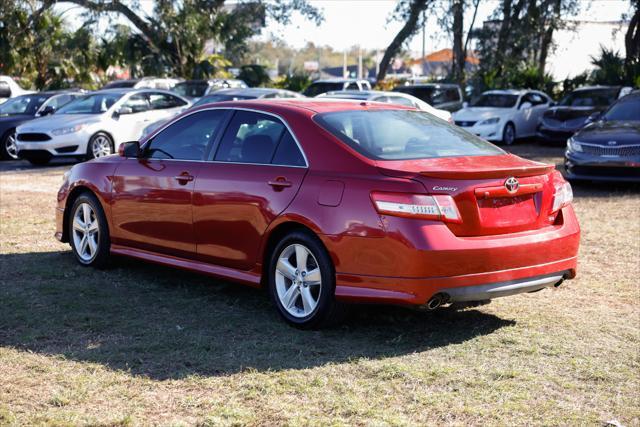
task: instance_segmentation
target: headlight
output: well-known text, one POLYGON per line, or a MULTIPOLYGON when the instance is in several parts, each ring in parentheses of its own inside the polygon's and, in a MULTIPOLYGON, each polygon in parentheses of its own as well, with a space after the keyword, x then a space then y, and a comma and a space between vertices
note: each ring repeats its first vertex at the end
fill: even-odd
POLYGON ((500 119, 497 117, 492 118, 486 119, 477 124, 482 125, 487 125, 496 124, 498 123, 500 119))
POLYGON ((58 136, 77 132, 83 129, 86 126, 83 124, 78 124, 78 125, 62 128, 55 129, 50 132, 54 135, 58 136))
POLYGON ((567 141, 567 150, 575 152, 583 152, 582 147, 580 143, 576 141, 573 137, 570 137, 567 141))

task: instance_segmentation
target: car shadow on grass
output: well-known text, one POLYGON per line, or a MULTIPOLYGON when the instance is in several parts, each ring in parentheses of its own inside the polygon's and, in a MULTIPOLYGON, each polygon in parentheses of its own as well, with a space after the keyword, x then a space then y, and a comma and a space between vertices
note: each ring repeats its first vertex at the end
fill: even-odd
POLYGON ((113 268, 103 271, 78 266, 69 251, 0 255, 0 298, 3 308, 0 312, 0 345, 46 354, 59 355, 71 360, 99 363, 110 368, 156 379, 175 379, 193 375, 209 376, 226 375, 249 369, 264 371, 307 368, 362 358, 377 359, 413 353, 464 342, 516 323, 476 310, 455 311, 447 310, 425 313, 394 307, 358 306, 344 324, 334 329, 319 331, 301 331, 290 327, 281 321, 264 292, 190 273, 131 260, 118 260, 113 268))

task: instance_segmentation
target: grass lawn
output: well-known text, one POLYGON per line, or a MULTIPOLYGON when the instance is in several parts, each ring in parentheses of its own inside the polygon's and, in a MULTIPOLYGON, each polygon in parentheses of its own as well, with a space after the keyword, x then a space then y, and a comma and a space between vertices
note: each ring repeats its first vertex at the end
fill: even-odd
MULTIPOLYGON (((371 306, 357 307, 345 325, 328 331, 301 332, 282 323, 263 292, 197 275, 125 259, 106 272, 83 268, 75 262, 69 248, 53 239, 55 192, 68 165, 32 168, 21 162, 0 163, 0 425, 117 425, 344 424, 403 425, 430 424, 606 424, 640 425, 640 187, 627 185, 575 184, 575 205, 583 231, 578 278, 552 290, 495 300, 489 305, 461 311, 444 310, 423 314, 399 308, 371 306)), ((562 149, 524 144, 513 150, 529 157, 559 163, 562 149)))

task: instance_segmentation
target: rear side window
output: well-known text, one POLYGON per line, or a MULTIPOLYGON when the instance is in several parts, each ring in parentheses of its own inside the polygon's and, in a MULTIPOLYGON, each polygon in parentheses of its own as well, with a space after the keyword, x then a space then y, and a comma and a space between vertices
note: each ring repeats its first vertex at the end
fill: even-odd
POLYGON ((205 110, 187 116, 174 123, 166 128, 153 138, 145 147, 145 157, 149 158, 158 159, 202 160, 208 145, 215 135, 222 123, 223 119, 226 114, 224 110, 205 110))
POLYGON ((271 116, 259 113, 247 111, 237 111, 230 123, 225 133, 215 156, 215 161, 246 163, 270 164, 278 144, 286 129, 284 125, 277 119, 271 116))
POLYGON ((305 166, 305 160, 299 148, 291 134, 286 130, 276 150, 272 163, 277 165, 298 166, 305 166))
POLYGON ((169 94, 159 93, 151 93, 149 96, 150 105, 153 110, 165 109, 169 109, 179 107, 187 104, 179 98, 169 94))
POLYGON ((458 90, 454 88, 448 88, 450 89, 446 89, 446 98, 447 102, 456 102, 460 101, 460 95, 458 90))
POLYGON ((314 118, 318 123, 352 148, 371 159, 384 160, 402 160, 428 158, 499 155, 504 153, 501 149, 457 127, 444 122, 424 112, 408 110, 362 111, 358 110, 319 114, 314 118))

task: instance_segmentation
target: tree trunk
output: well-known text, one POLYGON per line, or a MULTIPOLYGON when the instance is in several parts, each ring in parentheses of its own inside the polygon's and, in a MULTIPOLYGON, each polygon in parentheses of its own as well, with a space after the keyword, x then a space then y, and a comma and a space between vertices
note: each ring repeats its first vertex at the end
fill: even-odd
POLYGON ((464 0, 453 0, 451 10, 453 17, 453 26, 452 24, 453 39, 452 74, 454 81, 462 84, 464 80, 466 59, 463 44, 463 35, 464 27, 463 23, 464 15, 464 0))
POLYGON ((428 0, 413 0, 410 6, 410 11, 409 16, 405 24, 387 48, 381 61, 379 71, 376 79, 379 83, 386 77, 387 69, 394 56, 396 56, 405 40, 415 32, 420 14, 426 7, 428 0))
POLYGON ((549 26, 544 32, 542 37, 539 56, 538 61, 538 71, 540 78, 543 78, 545 73, 546 63, 549 51, 553 41, 553 34, 556 28, 556 23, 559 22, 561 11, 561 4, 562 0, 554 0, 553 9, 553 17, 549 26))
POLYGON ((625 35, 625 52, 626 50, 625 65, 628 66, 634 62, 640 60, 640 0, 636 0, 635 9, 634 13, 630 21, 629 26, 625 35))

